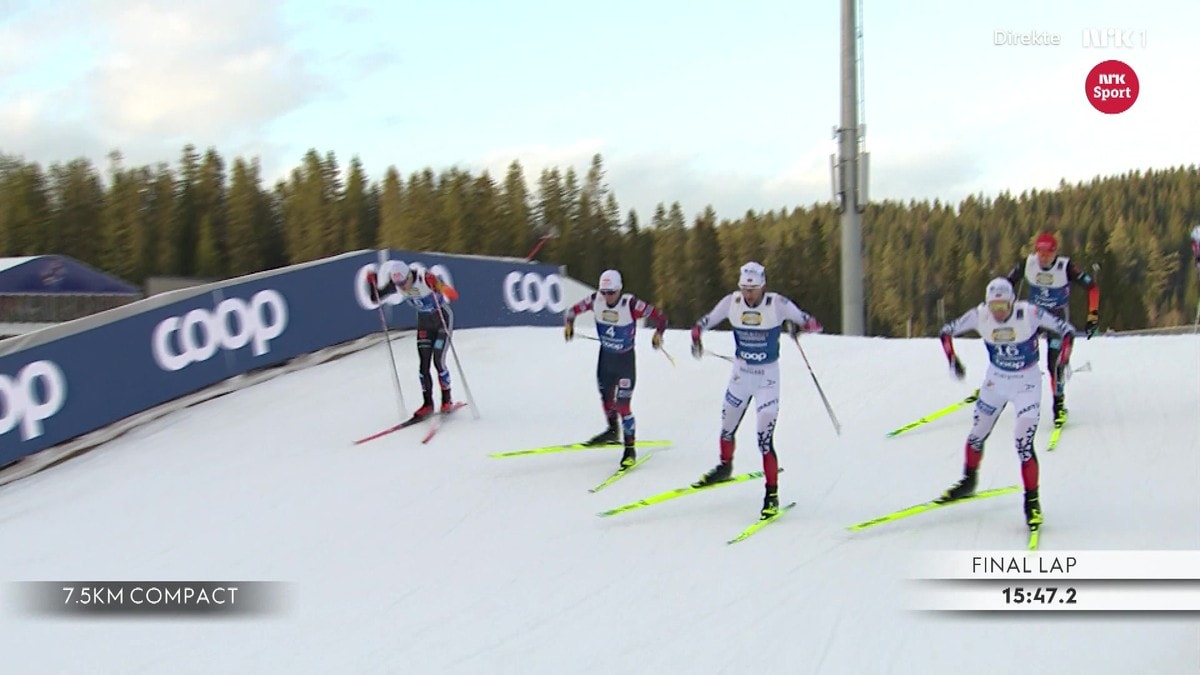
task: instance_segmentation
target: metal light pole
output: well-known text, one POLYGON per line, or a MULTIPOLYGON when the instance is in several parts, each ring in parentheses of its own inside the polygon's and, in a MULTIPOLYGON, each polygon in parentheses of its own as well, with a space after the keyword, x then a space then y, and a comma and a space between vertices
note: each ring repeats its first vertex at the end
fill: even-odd
POLYGON ((859 151, 866 128, 859 121, 858 60, 858 48, 856 0, 841 0, 841 123, 833 132, 838 140, 838 154, 836 160, 831 156, 835 203, 841 216, 841 268, 843 334, 859 336, 864 334, 865 316, 863 282, 861 216, 867 202, 865 165, 868 155, 859 151))

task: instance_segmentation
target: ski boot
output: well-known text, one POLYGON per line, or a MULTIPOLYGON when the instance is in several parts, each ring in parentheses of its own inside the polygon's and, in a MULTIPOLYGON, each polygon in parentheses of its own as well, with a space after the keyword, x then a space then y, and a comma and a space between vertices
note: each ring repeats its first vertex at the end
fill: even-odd
POLYGON ((1052 407, 1054 416, 1054 426, 1057 428, 1062 428, 1066 422, 1067 416, 1067 411, 1065 407, 1065 395, 1054 395, 1052 407))
POLYGON ((945 491, 939 498, 935 500, 938 503, 948 503, 974 495, 977 482, 977 470, 966 470, 962 479, 945 491))
POLYGON ((1025 495, 1024 510, 1028 527, 1032 530, 1038 529, 1043 522, 1043 518, 1038 493, 1038 488, 1025 491, 1025 495))
POLYGON ((713 485, 728 480, 732 474, 732 463, 721 463, 706 473, 696 482, 691 486, 697 488, 713 485))
POLYGON ((776 515, 779 513, 779 505, 778 490, 777 486, 766 485, 765 493, 761 515, 761 519, 767 519, 776 515))
POLYGON ((608 428, 585 442, 584 445, 591 446, 606 445, 618 443, 620 439, 618 426, 615 418, 610 418, 608 428))
POLYGON ((632 443, 627 443, 624 449, 624 453, 620 463, 620 469, 622 470, 630 468, 636 463, 637 457, 635 449, 632 443))
POLYGON ((443 388, 441 391, 441 404, 440 411, 444 413, 452 410, 454 405, 451 396, 451 392, 449 388, 443 388))

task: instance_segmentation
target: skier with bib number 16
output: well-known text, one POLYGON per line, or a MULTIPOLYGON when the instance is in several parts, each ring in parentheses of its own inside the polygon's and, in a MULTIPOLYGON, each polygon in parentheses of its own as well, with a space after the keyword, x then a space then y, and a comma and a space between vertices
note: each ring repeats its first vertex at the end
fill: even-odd
POLYGON ((656 349, 661 348, 663 334, 667 325, 667 318, 663 312, 631 293, 623 293, 622 277, 618 271, 610 269, 601 274, 597 290, 567 310, 565 317, 564 335, 567 342, 573 338, 575 317, 590 310, 594 313, 600 346, 596 376, 604 413, 608 423, 606 430, 587 441, 588 445, 616 444, 622 440, 618 430, 618 418, 623 432, 624 453, 620 463, 620 469, 626 469, 636 463, 635 439, 636 425, 631 409, 631 401, 636 382, 636 358, 634 349, 637 321, 642 318, 655 322, 655 332, 652 337, 652 346, 656 349))
POLYGON ((986 288, 985 301, 944 326, 940 333, 940 341, 954 376, 961 380, 966 376, 965 368, 954 351, 953 338, 973 330, 981 336, 989 357, 989 364, 975 406, 973 423, 965 443, 963 477, 935 501, 947 503, 972 496, 975 492, 986 441, 992 432, 1000 414, 1010 402, 1015 407, 1014 442, 1020 461, 1025 498, 1024 507, 1028 528, 1039 529, 1043 520, 1039 494, 1039 466, 1033 442, 1039 423, 1041 399, 1041 373, 1039 367, 1038 335, 1045 330, 1060 337, 1063 345, 1057 356, 1060 365, 1069 359, 1074 340, 1075 328, 1062 318, 1029 302, 1017 300, 1011 283, 1003 276, 992 280, 986 288))
POLYGON ((779 346, 781 331, 786 330, 794 337, 800 332, 820 332, 824 329, 815 318, 799 308, 788 298, 778 293, 765 291, 766 277, 764 266, 756 262, 748 262, 739 271, 739 290, 723 297, 708 314, 702 317, 692 328, 692 353, 697 359, 703 355, 701 332, 727 320, 731 325, 736 346, 735 360, 724 397, 719 445, 721 462, 692 486, 702 487, 731 479, 736 432, 752 399, 756 399, 758 444, 762 457, 766 491, 760 517, 766 519, 779 513, 778 482, 778 461, 773 442, 773 435, 779 412, 780 387, 779 346))

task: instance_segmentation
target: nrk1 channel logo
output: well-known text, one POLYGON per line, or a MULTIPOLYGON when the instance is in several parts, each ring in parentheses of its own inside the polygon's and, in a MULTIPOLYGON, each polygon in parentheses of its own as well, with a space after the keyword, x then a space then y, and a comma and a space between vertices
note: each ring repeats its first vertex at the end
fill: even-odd
POLYGON ((0 418, 0 435, 6 434, 20 424, 22 440, 26 441, 41 436, 44 431, 42 423, 60 411, 67 398, 66 380, 60 367, 52 361, 41 360, 27 364, 14 376, 0 374, 0 404, 3 408, 0 418))
POLYGON ((512 271, 506 276, 503 286, 503 295, 506 305, 511 311, 537 313, 547 309, 555 313, 562 312, 565 308, 565 295, 561 277, 557 274, 551 274, 544 277, 537 273, 512 271))
MULTIPOLYGON (((354 277, 354 287, 355 297, 361 308, 368 310, 376 310, 381 304, 394 305, 402 304, 406 298, 403 293, 391 293, 382 299, 382 303, 374 301, 369 292, 369 285, 367 281, 367 274, 371 272, 378 274, 380 265, 376 263, 369 263, 359 268, 354 277)), ((440 264, 426 267, 428 271, 433 273, 440 278, 447 284, 454 288, 454 280, 448 268, 440 264)))
POLYGON ((264 290, 257 293, 248 301, 236 297, 223 300, 211 311, 204 309, 191 310, 181 317, 177 316, 163 320, 154 329, 151 342, 154 358, 159 367, 167 371, 178 371, 191 364, 205 361, 213 357, 219 349, 238 350, 252 343, 254 355, 260 356, 270 351, 269 342, 278 337, 286 330, 288 320, 287 305, 282 294, 274 290, 264 290))
POLYGON ((1095 65, 1088 74, 1085 81, 1085 94, 1093 107, 1100 112, 1107 114, 1120 114, 1131 108, 1138 98, 1140 87, 1138 77, 1130 66, 1120 60, 1108 60, 1095 65))

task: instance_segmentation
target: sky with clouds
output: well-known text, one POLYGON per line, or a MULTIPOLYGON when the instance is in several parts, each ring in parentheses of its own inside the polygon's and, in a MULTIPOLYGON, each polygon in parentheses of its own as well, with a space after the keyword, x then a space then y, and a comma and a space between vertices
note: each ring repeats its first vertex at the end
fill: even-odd
MULTIPOLYGON (((286 175, 310 148, 334 153, 343 166, 356 155, 375 181, 391 166, 402 172, 457 167, 502 178, 512 160, 521 161, 531 188, 544 167, 586 169, 595 152, 604 156, 607 182, 621 205, 648 220, 656 204, 678 201, 688 215, 712 205, 721 217, 830 200, 829 156, 837 150, 832 130, 840 120, 840 2, 668 0, 592 3, 515 0, 499 3, 327 0, 0 0, 0 152, 48 165, 85 156, 103 167, 108 152, 119 149, 128 164, 176 163, 185 143, 214 148, 224 157, 259 158, 269 182, 286 175)), ((1196 164, 1200 154, 1196 68, 1200 61, 1200 2, 1076 0, 969 3, 946 0, 863 0, 863 115, 871 160, 870 198, 959 200, 969 194, 1015 192, 1131 171, 1196 164), (1136 73, 1141 87, 1135 105, 1121 115, 1100 114, 1085 97, 1085 78, 1093 66, 1110 58, 1126 62, 1136 73), (1112 28, 1146 36, 1133 47, 1083 47, 1083 31, 1112 28), (996 45, 996 31, 1059 36, 1059 45, 996 45)))

